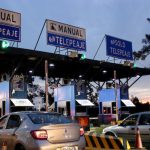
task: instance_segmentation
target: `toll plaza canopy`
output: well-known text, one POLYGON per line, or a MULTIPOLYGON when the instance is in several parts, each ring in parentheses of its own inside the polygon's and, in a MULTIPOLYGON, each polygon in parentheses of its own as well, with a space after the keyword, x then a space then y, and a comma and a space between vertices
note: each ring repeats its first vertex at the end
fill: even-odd
POLYGON ((116 64, 108 62, 89 59, 79 60, 81 59, 76 58, 72 58, 66 55, 63 55, 51 53, 32 50, 20 48, 10 47, 6 48, 8 49, 4 49, 0 48, 0 74, 8 73, 8 74, 12 76, 14 74, 28 74, 29 70, 33 70, 33 76, 37 76, 44 77, 45 75, 45 60, 47 60, 49 64, 54 64, 54 66, 49 66, 48 76, 51 77, 59 78, 72 79, 78 79, 81 74, 83 79, 90 81, 98 81, 102 82, 112 80, 114 77, 114 70, 116 70, 116 78, 119 79, 126 78, 130 77, 129 78, 133 77, 137 75, 143 76, 144 75, 150 75, 150 69, 146 68, 132 68, 129 66, 125 66, 122 64, 116 64), (108 71, 106 72, 103 71, 108 71))

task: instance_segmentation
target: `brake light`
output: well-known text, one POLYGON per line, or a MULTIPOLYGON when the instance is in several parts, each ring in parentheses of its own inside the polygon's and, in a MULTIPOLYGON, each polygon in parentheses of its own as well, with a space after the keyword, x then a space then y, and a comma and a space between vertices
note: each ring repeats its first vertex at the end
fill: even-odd
POLYGON ((41 140, 47 140, 48 136, 47 131, 45 130, 34 130, 30 132, 30 133, 34 139, 41 140))
POLYGON ((84 134, 84 130, 81 126, 80 131, 80 136, 83 136, 84 134))

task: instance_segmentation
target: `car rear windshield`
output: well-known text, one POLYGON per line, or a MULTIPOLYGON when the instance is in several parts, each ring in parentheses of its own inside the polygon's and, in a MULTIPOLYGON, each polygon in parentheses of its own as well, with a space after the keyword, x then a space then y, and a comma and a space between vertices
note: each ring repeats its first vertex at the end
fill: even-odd
POLYGON ((41 113, 37 114, 39 113, 35 114, 28 114, 29 117, 34 124, 42 124, 46 123, 55 124, 61 124, 74 123, 72 122, 74 121, 69 118, 62 115, 56 114, 47 114, 49 113, 45 114, 39 114, 41 113))

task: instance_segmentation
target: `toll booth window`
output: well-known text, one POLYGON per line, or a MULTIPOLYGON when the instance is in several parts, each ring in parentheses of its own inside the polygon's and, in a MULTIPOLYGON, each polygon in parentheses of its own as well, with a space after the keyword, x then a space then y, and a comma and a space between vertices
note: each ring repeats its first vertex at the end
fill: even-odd
POLYGON ((116 114, 116 102, 112 102, 112 114, 116 114))
POLYGON ((76 106, 76 112, 79 113, 85 113, 86 111, 86 107, 84 106, 76 106))
POLYGON ((99 103, 100 112, 98 113, 102 114, 102 102, 99 103))
POLYGON ((97 107, 88 107, 87 110, 87 115, 89 115, 91 117, 98 117, 99 111, 99 107, 95 106, 97 107))
POLYGON ((103 113, 106 114, 110 114, 111 112, 111 108, 109 107, 103 107, 103 113))
POLYGON ((60 114, 64 114, 65 110, 65 108, 58 107, 58 111, 60 114))
POLYGON ((76 101, 76 114, 80 113, 85 114, 86 114, 87 108, 88 107, 83 106, 76 101))

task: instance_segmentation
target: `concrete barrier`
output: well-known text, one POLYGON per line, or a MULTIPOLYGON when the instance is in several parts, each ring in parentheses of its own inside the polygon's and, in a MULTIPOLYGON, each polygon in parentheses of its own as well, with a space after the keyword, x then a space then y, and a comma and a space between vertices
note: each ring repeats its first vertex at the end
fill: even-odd
POLYGON ((117 138, 112 136, 107 136, 101 135, 99 136, 93 133, 94 134, 89 133, 91 134, 85 134, 84 137, 85 135, 86 145, 86 150, 98 150, 102 149, 111 150, 109 149, 114 150, 112 149, 119 150, 125 150, 130 149, 130 146, 128 142, 121 138, 117 138))

